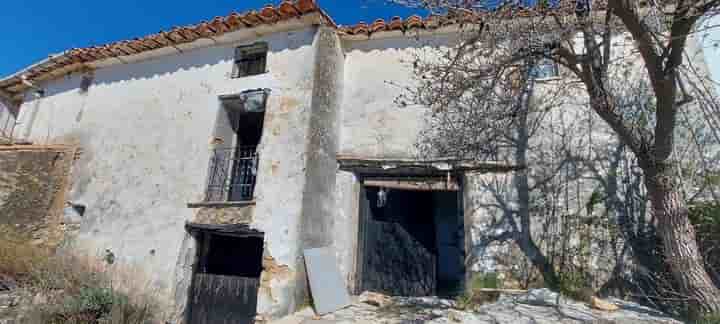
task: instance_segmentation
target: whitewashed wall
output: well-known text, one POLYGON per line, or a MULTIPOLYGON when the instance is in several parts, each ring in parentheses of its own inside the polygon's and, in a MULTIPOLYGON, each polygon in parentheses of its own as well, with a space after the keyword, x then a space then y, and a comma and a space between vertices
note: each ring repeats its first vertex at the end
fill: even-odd
POLYGON ((16 120, 15 115, 11 112, 11 108, 10 104, 1 99, 0 100, 0 137, 9 138, 11 137, 16 120))
MULTIPOLYGON (((238 93, 248 89, 269 88, 271 92, 266 115, 264 136, 259 150, 261 158, 256 197, 257 202, 253 226, 266 233, 266 252, 279 264, 293 268, 299 254, 292 242, 297 240, 303 187, 304 151, 313 83, 315 27, 296 31, 277 33, 266 37, 247 39, 245 43, 264 41, 269 43, 268 74, 234 79, 230 78, 235 47, 244 41, 194 50, 130 64, 114 65, 94 71, 94 81, 86 94, 79 91, 81 76, 75 75, 41 85, 47 94, 36 100, 29 94, 21 108, 19 133, 36 143, 78 143, 84 150, 74 169, 69 200, 87 206, 76 245, 95 254, 109 248, 116 256, 119 264, 135 264, 140 266, 158 288, 170 293, 173 273, 184 234, 184 223, 192 219, 194 211, 186 203, 202 201, 210 154, 210 142, 220 103, 217 96, 238 93)), ((286 287, 271 292, 275 297, 261 297, 260 311, 281 312, 289 307, 287 300, 278 301, 278 296, 290 295, 286 287)), ((273 287, 280 287, 283 283, 273 283, 273 287)))

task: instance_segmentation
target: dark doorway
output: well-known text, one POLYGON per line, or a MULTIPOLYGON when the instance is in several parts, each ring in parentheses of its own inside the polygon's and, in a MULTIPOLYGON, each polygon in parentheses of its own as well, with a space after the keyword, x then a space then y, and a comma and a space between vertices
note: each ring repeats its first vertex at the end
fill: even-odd
POLYGON ((234 152, 234 161, 231 176, 231 183, 229 193, 229 201, 235 201, 252 200, 257 174, 257 148, 261 140, 264 120, 264 112, 249 112, 241 114, 235 121, 236 139, 236 146, 234 152))
POLYGON ((194 270, 189 299, 189 323, 196 324, 214 323, 223 324, 249 324, 254 323, 257 304, 257 296, 262 269, 263 233, 253 231, 241 226, 236 226, 232 228, 220 226, 194 225, 188 228, 198 241, 197 260, 194 270))
POLYGON ((412 296, 456 296, 463 293, 465 277, 464 258, 464 224, 457 191, 398 190, 375 187, 364 187, 361 193, 359 251, 357 293, 367 290, 391 295, 412 296))

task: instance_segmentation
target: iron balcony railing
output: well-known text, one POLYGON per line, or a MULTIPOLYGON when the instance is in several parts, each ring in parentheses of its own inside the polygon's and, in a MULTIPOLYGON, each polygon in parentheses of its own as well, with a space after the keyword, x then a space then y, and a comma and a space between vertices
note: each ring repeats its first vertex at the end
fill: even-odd
POLYGON ((243 146, 234 148, 222 148, 213 150, 209 168, 209 174, 208 183, 205 200, 209 202, 222 202, 247 201, 253 199, 258 167, 258 155, 256 146, 243 146))

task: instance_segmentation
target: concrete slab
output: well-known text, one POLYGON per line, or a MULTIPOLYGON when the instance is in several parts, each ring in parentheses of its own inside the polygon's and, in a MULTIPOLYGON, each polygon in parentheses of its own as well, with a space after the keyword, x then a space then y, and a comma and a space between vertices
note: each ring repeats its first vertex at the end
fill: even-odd
POLYGON ((338 264, 334 254, 330 248, 316 248, 314 249, 308 249, 304 251, 307 270, 312 295, 316 312, 321 315, 330 313, 350 305, 351 299, 348 292, 337 265, 338 264))

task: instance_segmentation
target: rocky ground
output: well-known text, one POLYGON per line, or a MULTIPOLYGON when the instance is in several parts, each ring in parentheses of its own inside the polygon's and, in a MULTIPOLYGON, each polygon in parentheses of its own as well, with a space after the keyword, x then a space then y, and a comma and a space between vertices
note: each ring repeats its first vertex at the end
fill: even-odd
POLYGON ((620 309, 611 312, 592 309, 589 305, 561 298, 557 304, 557 294, 545 289, 539 289, 520 295, 502 295, 496 303, 477 306, 472 310, 457 310, 455 301, 429 297, 417 298, 387 297, 377 298, 356 298, 352 305, 334 313, 323 316, 316 316, 310 308, 288 317, 271 323, 272 324, 370 324, 385 323, 389 324, 440 323, 507 324, 558 324, 585 323, 608 324, 679 324, 683 322, 667 317, 661 313, 634 303, 613 299, 609 300, 620 309))
POLYGON ((14 324, 16 316, 18 306, 20 302, 21 297, 18 292, 14 292, 7 290, 0 290, 0 324, 14 324))
MULTIPOLYGON (((406 297, 390 297, 374 294, 355 297, 352 305, 331 314, 316 316, 311 308, 307 308, 291 316, 268 323, 271 324, 426 324, 457 323, 490 324, 567 324, 584 323, 609 324, 682 324, 683 322, 668 317, 657 311, 629 302, 613 299, 609 300, 620 309, 611 312, 595 310, 586 304, 562 298, 558 302, 557 294, 545 289, 542 289, 519 295, 501 295, 497 302, 473 307, 469 310, 459 310, 455 301, 431 297, 410 298, 406 297)), ((0 291, 0 324, 16 324, 15 318, 21 298, 19 292, 0 291)))

